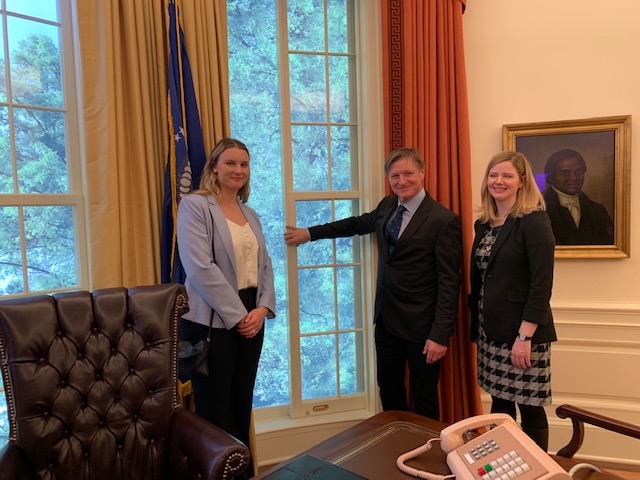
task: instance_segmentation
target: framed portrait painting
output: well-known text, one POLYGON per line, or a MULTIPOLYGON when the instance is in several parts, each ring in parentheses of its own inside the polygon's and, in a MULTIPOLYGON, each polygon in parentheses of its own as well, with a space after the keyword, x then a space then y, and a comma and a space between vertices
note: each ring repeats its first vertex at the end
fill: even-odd
POLYGON ((538 185, 544 196, 556 241, 556 258, 624 258, 630 256, 630 166, 631 144, 631 115, 572 120, 503 125, 503 149, 521 152, 529 159, 538 185))

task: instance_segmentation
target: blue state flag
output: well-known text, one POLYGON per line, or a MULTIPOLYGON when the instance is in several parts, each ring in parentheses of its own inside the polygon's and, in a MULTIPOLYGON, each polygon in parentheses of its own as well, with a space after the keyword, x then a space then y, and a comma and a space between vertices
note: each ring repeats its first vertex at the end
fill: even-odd
POLYGON ((165 177, 161 246, 161 283, 184 283, 185 274, 180 261, 176 238, 177 209, 181 196, 198 187, 206 158, 203 137, 191 71, 182 30, 179 24, 177 7, 174 2, 170 2, 168 8, 169 18, 168 111, 169 150, 165 177))

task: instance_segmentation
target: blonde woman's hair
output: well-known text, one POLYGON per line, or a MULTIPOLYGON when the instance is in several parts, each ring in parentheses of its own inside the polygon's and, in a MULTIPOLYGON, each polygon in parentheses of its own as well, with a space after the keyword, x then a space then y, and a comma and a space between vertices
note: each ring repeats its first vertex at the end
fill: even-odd
MULTIPOLYGON (((220 155, 229 148, 238 148, 244 150, 250 156, 249 150, 243 142, 232 138, 224 138, 218 142, 209 155, 202 172, 199 188, 192 193, 196 194, 205 195, 212 194, 215 198, 219 200, 221 196, 221 189, 217 173, 214 170, 217 165, 220 155)), ((246 183, 238 190, 238 198, 243 203, 248 202, 250 191, 250 174, 246 183)))
POLYGON ((482 182, 481 189, 481 206, 476 210, 479 214, 479 220, 484 223, 492 221, 498 221, 499 217, 497 207, 495 200, 491 195, 487 186, 487 180, 490 170, 496 165, 503 162, 508 161, 514 166, 523 185, 517 192, 516 200, 511 210, 510 215, 517 217, 522 217, 534 211, 541 210, 546 210, 545 201, 535 181, 534 175, 530 165, 527 159, 522 153, 510 151, 505 151, 494 155, 487 166, 482 182))

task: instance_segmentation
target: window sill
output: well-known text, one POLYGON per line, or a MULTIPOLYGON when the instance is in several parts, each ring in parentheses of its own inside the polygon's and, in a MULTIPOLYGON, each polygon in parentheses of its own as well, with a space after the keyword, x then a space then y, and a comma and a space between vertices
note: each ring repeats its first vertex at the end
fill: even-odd
POLYGON ((368 410, 356 410, 345 412, 335 413, 299 418, 291 418, 287 416, 274 417, 255 421, 255 431, 256 435, 268 434, 285 430, 291 431, 313 427, 333 425, 344 423, 356 423, 365 420, 376 413, 368 410))

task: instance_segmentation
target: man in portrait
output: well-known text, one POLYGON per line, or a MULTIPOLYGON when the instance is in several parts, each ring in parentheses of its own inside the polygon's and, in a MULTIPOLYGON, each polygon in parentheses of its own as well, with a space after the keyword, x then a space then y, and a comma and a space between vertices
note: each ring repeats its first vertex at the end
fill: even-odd
POLYGON ((583 157, 578 151, 570 149, 563 149, 552 154, 546 163, 544 171, 546 175, 546 187, 543 193, 557 245, 606 245, 613 244, 614 238, 613 223, 611 217, 603 205, 590 199, 582 190, 587 170, 587 166, 583 157))

